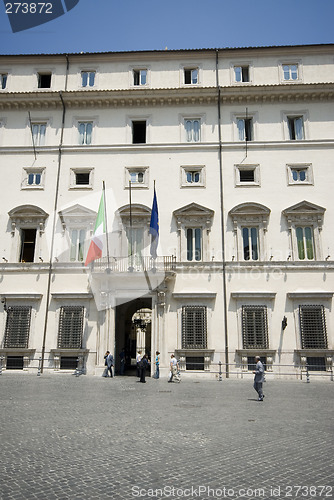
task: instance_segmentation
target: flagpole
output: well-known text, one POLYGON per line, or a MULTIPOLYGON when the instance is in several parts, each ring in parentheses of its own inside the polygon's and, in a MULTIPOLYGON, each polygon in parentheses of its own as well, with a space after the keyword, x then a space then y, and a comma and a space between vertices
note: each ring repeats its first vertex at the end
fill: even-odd
POLYGON ((103 190, 104 208, 105 223, 106 237, 107 256, 107 272, 110 271, 110 265, 109 246, 109 239, 108 234, 107 217, 106 202, 105 187, 105 181, 101 181, 103 182, 103 190))

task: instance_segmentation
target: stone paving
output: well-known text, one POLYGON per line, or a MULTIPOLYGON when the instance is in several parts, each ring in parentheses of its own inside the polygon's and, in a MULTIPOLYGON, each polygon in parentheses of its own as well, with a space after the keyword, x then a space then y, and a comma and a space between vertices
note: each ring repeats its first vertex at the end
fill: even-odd
POLYGON ((135 377, 117 377, 112 379, 84 376, 78 377, 62 374, 37 376, 5 371, 0 378, 1 415, 0 420, 0 500, 54 500, 162 498, 183 499, 284 499, 334 499, 333 455, 334 383, 329 380, 295 381, 274 380, 265 383, 265 402, 258 402, 250 380, 184 380, 179 384, 168 384, 165 379, 155 380, 147 377, 147 384, 140 384, 135 377))

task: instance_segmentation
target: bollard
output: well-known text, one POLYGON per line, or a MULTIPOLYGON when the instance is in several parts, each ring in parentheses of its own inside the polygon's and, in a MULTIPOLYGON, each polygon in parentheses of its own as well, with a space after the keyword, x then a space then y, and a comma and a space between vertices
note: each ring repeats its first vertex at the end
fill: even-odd
POLYGON ((41 371, 42 357, 39 357, 39 363, 37 372, 37 376, 40 376, 41 375, 41 371))
POLYGON ((80 361, 80 357, 78 357, 77 361, 77 365, 75 371, 75 376, 78 377, 79 377, 81 373, 80 372, 79 365, 80 361))
POLYGON ((309 383, 310 383, 309 370, 308 363, 306 363, 306 382, 309 383))
POLYGON ((333 370, 332 365, 330 369, 331 377, 330 375, 330 380, 333 381, 333 370))
POLYGON ((220 360, 219 363, 219 379, 217 380, 222 381, 222 364, 220 360))
POLYGON ((0 358, 0 375, 2 375, 2 367, 3 359, 4 359, 2 355, 0 358))

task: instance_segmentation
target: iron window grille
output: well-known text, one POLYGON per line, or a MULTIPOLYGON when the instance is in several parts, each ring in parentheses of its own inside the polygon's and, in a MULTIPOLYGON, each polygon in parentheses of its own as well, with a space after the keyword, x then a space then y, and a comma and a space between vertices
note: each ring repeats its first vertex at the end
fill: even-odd
POLYGON ((31 312, 31 306, 11 306, 7 308, 7 315, 5 331, 5 335, 4 348, 28 348, 29 334, 30 330, 31 312))
POLYGON ((83 324, 84 314, 84 306, 63 306, 60 310, 59 324, 58 339, 58 348, 81 349, 82 345, 83 324))
POLYGON ((190 356, 192 357, 187 356, 186 359, 186 370, 204 370, 204 357, 198 357, 190 356))
POLYGON ((184 306, 182 309, 182 349, 207 349, 207 312, 205 306, 184 306))
MULTIPOLYGON (((250 371, 254 371, 256 368, 257 361, 255 360, 255 356, 249 356, 247 357, 248 369, 250 371)), ((267 369, 267 359, 265 356, 261 356, 260 359, 260 361, 262 362, 265 372, 267 369)))
POLYGON ((301 337, 301 341, 302 349, 327 349, 328 345, 327 336, 325 314, 324 306, 320 305, 299 305, 299 313, 301 337))
POLYGON ((242 325, 243 347, 245 349, 269 349, 268 331, 267 310, 267 306, 242 306, 242 325))

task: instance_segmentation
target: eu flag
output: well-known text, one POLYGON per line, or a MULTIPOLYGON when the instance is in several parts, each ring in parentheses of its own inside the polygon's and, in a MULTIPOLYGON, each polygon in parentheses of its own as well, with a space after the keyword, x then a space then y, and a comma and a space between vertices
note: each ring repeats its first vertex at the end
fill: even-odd
POLYGON ((150 227, 149 232, 151 235, 151 242, 150 251, 151 255, 155 260, 157 257, 157 251, 159 236, 159 224, 158 209, 156 193, 155 188, 154 189, 154 194, 151 214, 150 227))

